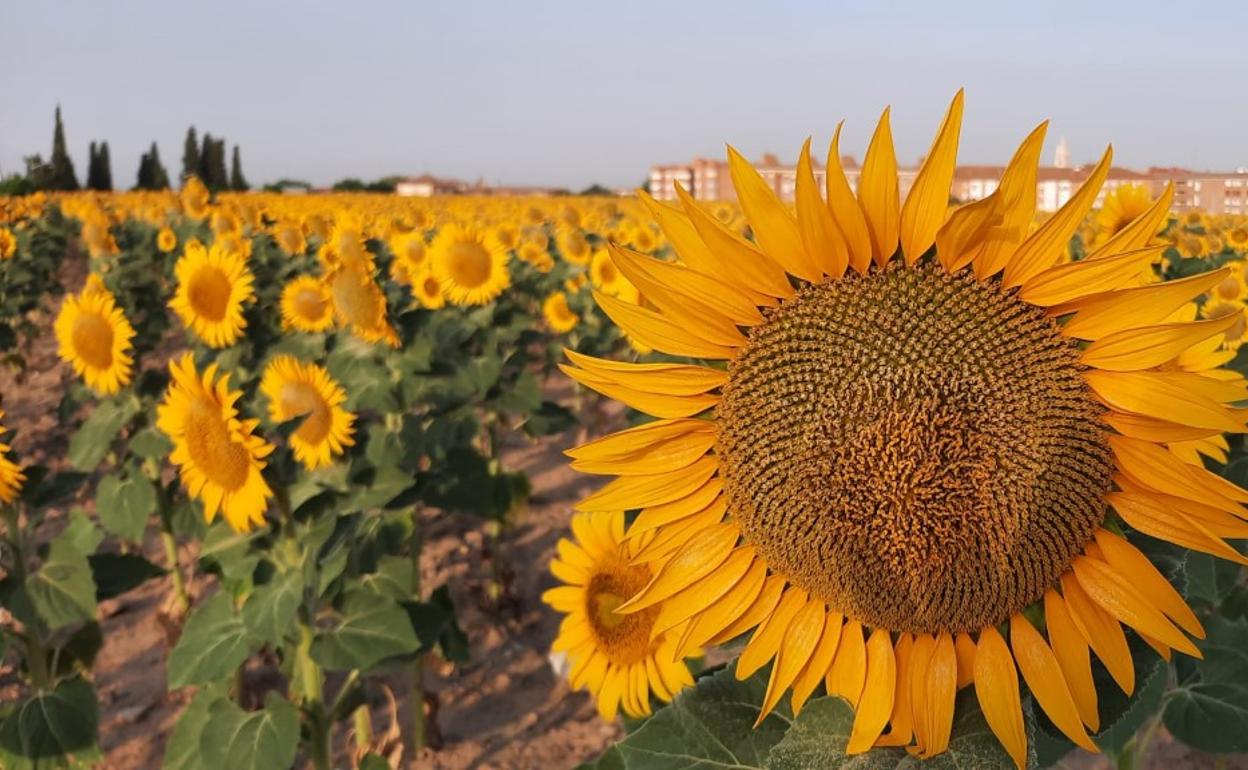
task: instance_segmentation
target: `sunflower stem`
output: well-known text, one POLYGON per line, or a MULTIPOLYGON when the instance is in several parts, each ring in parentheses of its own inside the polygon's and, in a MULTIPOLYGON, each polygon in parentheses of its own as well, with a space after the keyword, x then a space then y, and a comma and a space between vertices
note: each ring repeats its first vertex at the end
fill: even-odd
POLYGON ((169 492, 161 482, 158 470, 153 467, 146 467, 147 475, 157 487, 158 514, 160 521, 160 534, 174 595, 174 608, 176 617, 183 618, 190 608, 190 601, 181 565, 179 561, 177 543, 172 528, 172 503, 169 492))
POLYGON ((372 726, 370 708, 366 703, 354 709, 353 716, 355 743, 358 751, 362 756, 369 748, 372 741, 372 726))
MULTIPOLYGON (((48 667, 47 652, 41 638, 42 629, 35 623, 27 628, 24 640, 26 665, 30 675, 31 685, 37 692, 48 689, 51 679, 48 667)), ((15 505, 2 505, 2 509, 8 537, 14 551, 14 562, 10 571, 14 582, 20 585, 25 581, 27 556, 25 548, 25 540, 20 523, 20 512, 15 505)))
MULTIPOLYGON (((425 747, 426 739, 426 730, 424 709, 423 670, 424 655, 419 653, 411 665, 409 702, 411 706, 411 733, 409 741, 410 759, 416 760, 425 747)), ((421 526, 419 509, 413 507, 411 515, 411 532, 409 544, 412 573, 411 595, 418 603, 422 598, 421 558, 423 547, 423 534, 421 526)))
POLYGON ((325 710, 323 699, 323 680, 321 668, 312 657, 310 652, 315 631, 306 620, 301 619, 299 626, 299 640, 295 653, 295 662, 298 670, 303 708, 307 717, 308 735, 307 752, 315 770, 330 770, 330 725, 325 710))

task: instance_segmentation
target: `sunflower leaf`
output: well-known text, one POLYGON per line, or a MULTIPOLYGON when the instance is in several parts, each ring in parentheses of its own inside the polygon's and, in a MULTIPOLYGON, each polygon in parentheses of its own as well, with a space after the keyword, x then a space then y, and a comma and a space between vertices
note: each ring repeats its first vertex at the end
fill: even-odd
POLYGON ((123 400, 105 401, 98 404, 92 413, 70 440, 67 456, 69 463, 75 470, 84 471, 94 470, 106 456, 123 425, 137 413, 138 404, 136 399, 127 398, 123 400))
POLYGON ((170 655, 167 666, 169 687, 175 689, 184 686, 210 683, 231 674, 247 657, 250 651, 250 638, 242 619, 234 610, 231 597, 225 591, 216 594, 198 607, 190 617, 180 638, 170 655))
POLYGON ((336 626, 319 632, 313 642, 311 653, 314 659, 323 666, 333 670, 368 669, 388 658, 411 653, 419 649, 419 642, 406 613, 400 605, 389 597, 366 591, 356 591, 348 595, 343 615, 336 626))
POLYGON ((0 760, 6 753, 19 760, 13 766, 22 767, 21 759, 34 760, 29 765, 36 767, 54 766, 42 761, 90 751, 96 745, 98 729, 98 706, 94 689, 83 679, 77 677, 60 682, 54 690, 37 693, 16 706, 0 724, 0 760))
POLYGON ((1248 752, 1248 622, 1243 619, 1233 622, 1214 615, 1206 622, 1207 638, 1198 644, 1205 658, 1193 666, 1168 696, 1164 716, 1165 727, 1178 739, 1200 750, 1216 753, 1248 752))
POLYGON ((281 696, 270 692, 261 711, 245 712, 230 700, 222 699, 212 704, 200 738, 199 747, 207 767, 237 770, 265 770, 290 767, 294 763, 300 736, 300 722, 298 710, 281 696))
POLYGON ((94 619, 96 610, 96 587, 87 558, 63 536, 52 542, 47 556, 38 570, 26 577, 25 589, 39 617, 52 631, 79 621, 89 621, 94 619))

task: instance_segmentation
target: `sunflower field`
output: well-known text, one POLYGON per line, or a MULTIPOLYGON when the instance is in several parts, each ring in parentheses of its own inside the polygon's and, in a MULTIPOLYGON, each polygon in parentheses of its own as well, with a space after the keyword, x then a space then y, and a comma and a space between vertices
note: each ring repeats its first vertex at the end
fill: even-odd
POLYGON ((957 95, 907 196, 902 198, 887 112, 874 133, 856 190, 840 167, 839 129, 818 185, 809 141, 798 161, 795 203, 783 203, 743 157, 728 149, 737 203, 661 202, 651 197, 402 198, 379 194, 215 193, 190 176, 178 191, 0 197, 0 342, 9 391, 0 393, 0 767, 98 767, 107 705, 96 690, 102 607, 158 585, 167 691, 184 703, 163 741, 162 768, 408 767, 448 728, 422 681, 430 664, 468 665, 475 645, 448 585, 427 582, 429 517, 485 521, 492 570, 487 599, 502 613, 518 569, 542 573, 541 614, 558 619, 549 666, 616 728, 604 753, 566 758, 600 770, 623 768, 1054 767, 1075 749, 1103 753, 1122 768, 1141 767, 1164 736, 1211 755, 1248 754, 1248 496, 1247 217, 1171 211, 1172 195, 1124 185, 1101 194, 1112 151, 1057 213, 1037 213, 1034 192, 1044 124, 1025 138, 991 196, 949 203, 963 116, 957 95), (547 564, 509 565, 504 549, 541 489, 505 459, 503 447, 555 441, 575 472, 611 479, 570 505, 547 564), (24 434, 4 411, 51 365, 72 369, 72 382, 24 434))

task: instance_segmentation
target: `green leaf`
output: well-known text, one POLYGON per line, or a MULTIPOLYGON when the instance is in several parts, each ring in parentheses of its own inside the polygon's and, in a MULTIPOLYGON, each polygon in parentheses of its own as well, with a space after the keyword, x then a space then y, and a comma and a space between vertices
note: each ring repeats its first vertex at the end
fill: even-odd
POLYGON ((76 677, 62 681, 52 692, 41 692, 20 703, 0 725, 0 747, 14 756, 32 760, 51 759, 92 749, 96 745, 98 729, 98 706, 92 685, 76 677))
MULTIPOLYGON (((844 751, 853 726, 853 711, 845 701, 834 697, 819 698, 808 703, 789 731, 772 749, 763 766, 771 770, 801 770, 805 768, 853 766, 857 770, 889 770, 904 768, 908 770, 954 770, 1011 768, 1013 762, 985 721, 973 691, 963 690, 957 699, 952 733, 947 751, 928 760, 916 759, 900 748, 874 748, 864 754, 851 759, 844 751)), ((1029 748, 1029 766, 1035 766, 1034 748, 1029 748)))
POLYGON ((613 745, 609 747, 598 757, 592 761, 583 763, 574 770, 626 770, 626 766, 621 752, 618 747, 613 745))
POLYGON ((96 588, 87 558, 63 536, 52 542, 47 557, 36 572, 26 576, 25 589, 38 615, 50 630, 54 630, 79 621, 88 621, 94 619, 96 611, 96 588))
POLYGON ((1215 607, 1219 606, 1237 585, 1242 569, 1238 564, 1199 552, 1191 551, 1186 554, 1185 564, 1188 577, 1187 597, 1205 602, 1215 607))
POLYGON ((194 610, 168 660, 168 686, 173 689, 189 685, 206 684, 227 676, 246 660, 250 650, 250 640, 241 618, 234 610, 231 597, 223 592, 216 594, 194 610))
POLYGON ((138 554, 101 553, 89 555, 88 560, 96 588, 96 600, 103 600, 115 597, 134 589, 148 580, 165 575, 167 571, 138 554))
POLYGON ((73 545, 80 553, 93 554, 104 538, 104 534, 96 524, 86 513, 82 508, 74 508, 69 514, 67 525, 61 536, 73 545))
POLYGON ((444 585, 434 591, 427 602, 404 601, 403 605, 408 613, 413 628, 421 644, 420 652, 428 652, 439 647, 443 657, 453 662, 466 662, 470 657, 470 650, 467 636, 458 624, 448 587, 444 585))
POLYGON ((511 386, 505 388, 495 401, 495 406, 501 411, 518 415, 525 415, 538 411, 542 404, 542 398, 541 387, 536 377, 531 372, 523 372, 511 386))
POLYGON ((420 645, 406 613, 400 605, 392 599, 371 592, 357 591, 348 595, 343 615, 336 626, 318 633, 313 643, 311 651, 313 658, 325 668, 334 670, 367 669, 388 658, 415 652, 420 645))
POLYGON ((212 704, 199 741, 204 763, 208 767, 234 770, 273 770, 292 767, 299 744, 300 724, 298 709, 273 691, 266 698, 264 710, 245 712, 230 700, 222 699, 212 704))
POLYGON ((416 480, 412 473, 393 466, 383 466, 365 474, 355 481, 363 486, 350 500, 348 510, 360 510, 386 506, 414 485, 416 480))
POLYGON ((114 440, 124 424, 136 414, 138 406, 134 399, 127 398, 120 401, 105 401, 97 404, 93 412, 72 437, 68 448, 67 459, 73 468, 80 471, 93 471, 108 453, 114 440))
POLYGON ((21 496, 34 507, 40 509, 56 506, 74 497, 88 477, 87 474, 77 471, 64 471, 51 476, 43 476, 35 483, 35 474, 27 468, 29 481, 21 496))
POLYGON ((96 500, 97 516, 106 530, 127 540, 137 542, 143 540, 148 520, 157 510, 157 491, 152 482, 140 473, 133 473, 124 479, 118 474, 108 475, 101 479, 97 487, 96 500))
POLYGON ((1206 622, 1207 638, 1197 643, 1205 657, 1196 663, 1190 672, 1169 695, 1164 715, 1165 727, 1178 739, 1200 750, 1216 753, 1248 752, 1248 622, 1242 619, 1232 622, 1214 615, 1206 622))
POLYGON ((754 727, 766 689, 768 669, 744 681, 737 681, 731 667, 699 680, 695 687, 679 694, 670 705, 657 711, 645 724, 617 745, 627 767, 654 770, 721 770, 725 768, 764 768, 768 753, 784 736, 792 721, 787 699, 758 726, 754 727))
POLYGON ((129 449, 132 454, 147 459, 160 459, 165 457, 173 450, 173 445, 163 432, 154 427, 149 427, 135 434, 129 441, 129 449))
POLYGON ((1130 648, 1135 668, 1135 689, 1131 696, 1127 697, 1114 682, 1103 667, 1099 665, 1094 669, 1094 678, 1098 692, 1098 708, 1101 718, 1101 730, 1093 736, 1093 740, 1104 752, 1115 754, 1122 751, 1126 744, 1158 711, 1168 685, 1169 665, 1157 653, 1132 634, 1130 648))
POLYGON ((205 764, 200 747, 201 736, 210 716, 211 707, 224 698, 217 688, 202 688, 194 697, 180 716, 166 744, 162 766, 162 770, 215 770, 205 764))
POLYGON ((412 595, 414 569, 411 558, 396 556, 383 556, 378 561, 376 571, 361 575, 358 580, 361 588, 401 601, 409 599, 412 595))
POLYGON ((276 575, 270 582, 257 587, 245 604, 242 611, 243 622, 248 631, 256 640, 277 644, 292 630, 297 611, 303 597, 304 584, 301 570, 293 569, 287 572, 276 575))

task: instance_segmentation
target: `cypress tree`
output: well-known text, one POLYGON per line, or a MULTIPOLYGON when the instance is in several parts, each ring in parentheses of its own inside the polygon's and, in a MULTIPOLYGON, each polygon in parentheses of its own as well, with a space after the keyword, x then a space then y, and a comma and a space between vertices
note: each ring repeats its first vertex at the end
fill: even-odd
MULTIPOLYGON (((149 163, 149 189, 158 190, 168 189, 170 185, 168 174, 160 159, 158 148, 154 140, 148 153, 149 163)), ((107 159, 107 145, 105 145, 105 156, 107 159)))
POLYGON ((151 183, 151 166, 149 154, 145 153, 141 156, 134 189, 139 190, 145 190, 150 189, 151 183))
POLYGON ((111 160, 108 142, 104 140, 98 150, 97 159, 100 169, 99 173, 101 185, 98 189, 111 191, 113 188, 113 183, 111 171, 111 160))
POLYGON ((200 179, 209 189, 213 188, 210 176, 211 158, 214 142, 210 133, 205 132, 203 136, 200 150, 198 156, 198 166, 196 173, 200 179))
POLYGON ((52 154, 50 162, 51 168, 50 188, 56 190, 65 190, 70 191, 80 189, 72 161, 68 154, 60 106, 58 105, 55 112, 55 123, 52 154))
POLYGON ((99 164, 97 156, 97 145, 93 140, 89 145, 87 172, 86 181, 86 188, 93 190, 99 189, 99 164))
POLYGON ((192 126, 188 128, 184 144, 184 149, 182 157, 182 177, 199 174, 200 170, 200 154, 197 136, 195 127, 192 126))
POLYGON ((233 149, 229 185, 230 189, 237 191, 245 191, 250 188, 242 172, 239 147, 236 144, 233 149))

